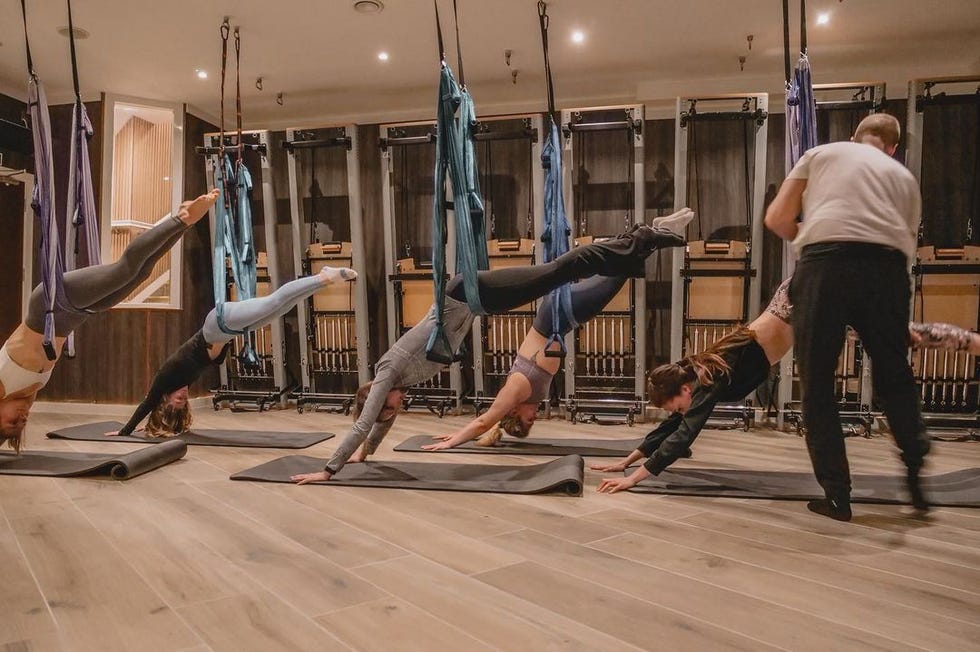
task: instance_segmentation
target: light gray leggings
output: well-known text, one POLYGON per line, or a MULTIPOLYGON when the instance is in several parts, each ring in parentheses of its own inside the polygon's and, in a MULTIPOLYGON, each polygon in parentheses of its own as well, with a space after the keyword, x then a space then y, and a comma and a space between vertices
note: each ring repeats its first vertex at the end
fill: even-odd
MULTIPOLYGON (((309 297, 325 286, 319 275, 312 275, 294 280, 286 283, 272 293, 266 296, 234 302, 226 302, 223 307, 224 326, 233 331, 253 330, 265 325, 289 311, 296 303, 309 297)), ((209 345, 230 341, 235 336, 226 333, 219 327, 216 309, 212 309, 204 320, 203 335, 209 345)))

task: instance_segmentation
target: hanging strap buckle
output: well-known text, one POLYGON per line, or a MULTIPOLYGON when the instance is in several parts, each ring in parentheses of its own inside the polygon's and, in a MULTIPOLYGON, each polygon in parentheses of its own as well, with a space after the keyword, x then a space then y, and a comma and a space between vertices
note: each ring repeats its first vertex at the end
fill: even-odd
POLYGON ((552 358, 565 358, 567 355, 567 348, 563 336, 558 333, 553 333, 549 338, 545 346, 544 353, 545 357, 552 358), (558 343, 560 348, 556 349, 550 347, 553 343, 558 343))

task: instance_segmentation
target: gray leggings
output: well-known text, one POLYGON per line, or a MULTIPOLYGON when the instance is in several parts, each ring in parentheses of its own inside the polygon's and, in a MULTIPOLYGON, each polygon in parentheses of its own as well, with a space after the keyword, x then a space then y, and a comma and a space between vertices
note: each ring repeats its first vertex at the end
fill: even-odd
MULTIPOLYGON (((65 338, 92 314, 108 310, 123 300, 148 278, 154 266, 184 234, 187 226, 173 215, 133 239, 117 261, 107 264, 82 268, 64 274, 63 281, 65 296, 72 307, 55 306, 56 336, 65 338)), ((29 301, 25 324, 33 331, 43 334, 46 309, 42 285, 34 287, 29 301)))
MULTIPOLYGON (((607 304, 615 297, 627 281, 629 277, 617 277, 595 276, 571 285, 571 308, 575 321, 579 324, 584 324, 604 309, 607 304)), ((552 307, 553 294, 548 294, 538 305, 533 325, 536 331, 546 337, 552 334, 553 326, 552 307)), ((564 311, 559 308, 559 334, 566 335, 575 325, 569 323, 564 311)))
MULTIPOLYGON (((294 280, 285 284, 267 296, 234 302, 226 302, 223 307, 223 317, 226 328, 233 331, 253 330, 264 325, 285 314, 298 302, 307 298, 323 287, 323 282, 318 274, 294 280)), ((205 340, 209 345, 230 341, 234 336, 223 331, 218 324, 216 309, 212 309, 207 315, 202 329, 205 340)))

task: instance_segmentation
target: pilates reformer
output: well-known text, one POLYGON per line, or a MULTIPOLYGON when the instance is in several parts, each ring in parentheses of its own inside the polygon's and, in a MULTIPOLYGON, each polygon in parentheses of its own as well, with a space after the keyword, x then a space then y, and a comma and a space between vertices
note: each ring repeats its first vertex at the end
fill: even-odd
MULTIPOLYGON (((234 408, 253 407, 261 411, 276 404, 283 405, 290 388, 287 384, 284 365, 282 320, 278 319, 253 333, 253 344, 258 361, 258 365, 247 365, 237 355, 246 347, 244 337, 240 335, 234 338, 225 364, 219 367, 220 385, 212 390, 212 405, 217 411, 225 402, 234 408)), ((261 194, 252 197, 252 202, 261 202, 263 211, 263 233, 257 258, 257 295, 263 296, 279 285, 275 229, 275 213, 271 158, 269 150, 270 134, 266 131, 242 131, 244 156, 250 170, 261 170, 261 194)), ((197 148, 197 153, 208 158, 207 177, 209 188, 216 185, 216 167, 220 150, 220 133, 209 133, 204 135, 204 145, 197 148)), ((227 299, 235 300, 236 292, 230 270, 230 265, 226 265, 227 299)), ((225 133, 225 147, 237 146, 237 134, 225 133)), ((211 210, 212 234, 215 226, 215 211, 211 210)))
MULTIPOLYGON (((704 350, 758 313, 760 302, 759 270, 761 266, 766 165, 768 93, 748 93, 697 98, 677 98, 675 124, 675 209, 689 204, 697 214, 697 237, 689 237, 687 247, 674 249, 672 269, 671 359, 676 360, 704 350), (699 169, 698 126, 716 132, 733 132, 729 124, 737 124, 738 142, 726 152, 719 153, 721 166, 736 166, 742 170, 728 173, 718 170, 711 172, 725 178, 743 178, 742 189, 720 185, 730 196, 701 197, 703 182, 699 169), (711 206, 739 206, 743 207, 743 224, 735 225, 713 218, 711 206), (706 103, 712 109, 702 110, 706 103)), ((713 413, 708 427, 748 429, 754 425, 755 411, 749 398, 742 404, 718 405, 713 413)))
MULTIPOLYGON (((488 249, 490 269, 532 264, 541 257, 536 257, 536 238, 541 232, 541 180, 539 135, 541 127, 540 116, 514 116, 479 121, 474 132, 478 156, 482 162, 481 186, 488 223, 488 249)), ((478 414, 489 405, 505 381, 522 340, 534 320, 535 306, 533 302, 504 314, 477 317, 473 325, 473 394, 469 396, 478 414)))
POLYGON ((286 150, 290 182, 291 227, 293 242, 293 262, 296 276, 316 274, 324 265, 350 267, 358 271, 361 279, 348 284, 325 287, 297 307, 301 378, 300 387, 291 394, 300 413, 310 406, 348 414, 352 408, 357 385, 368 381, 368 315, 364 260, 364 240, 361 219, 359 164, 356 125, 315 129, 287 129, 282 146, 286 150), (304 194, 300 188, 301 180, 310 180, 304 194))
MULTIPOLYGON (((566 210, 572 224, 572 236, 576 244, 587 244, 594 239, 614 236, 645 222, 644 149, 644 107, 639 105, 562 110, 561 127, 564 138, 563 167, 566 210)), ((616 298, 595 318, 567 335, 565 340, 567 352, 564 368, 564 404, 567 416, 572 421, 633 425, 636 420, 643 420, 646 373, 646 288, 643 279, 630 279, 616 298)))
MULTIPOLYGON (((424 317, 432 303, 433 292, 431 215, 433 203, 432 171, 435 165, 436 130, 433 122, 381 125, 379 143, 382 160, 385 260, 388 320, 388 347, 424 317)), ((422 407, 442 417, 448 410, 458 408, 463 394, 461 364, 457 362, 441 372, 432 379, 411 388, 405 401, 404 408, 422 407)), ((455 240, 453 230, 449 229, 447 249, 447 276, 451 276, 455 258, 455 240)))
MULTIPOLYGON (((906 135, 906 164, 919 181, 922 189, 922 213, 917 260, 913 268, 914 288, 912 314, 916 321, 945 322, 971 330, 980 329, 980 179, 980 75, 910 80, 906 135), (940 115, 972 124, 975 139, 945 145, 962 148, 953 157, 958 163, 923 168, 924 151, 930 143, 930 131, 938 127, 940 115)), ((965 440, 980 440, 980 360, 964 351, 924 350, 911 351, 912 368, 920 388, 924 419, 930 434, 965 440)))

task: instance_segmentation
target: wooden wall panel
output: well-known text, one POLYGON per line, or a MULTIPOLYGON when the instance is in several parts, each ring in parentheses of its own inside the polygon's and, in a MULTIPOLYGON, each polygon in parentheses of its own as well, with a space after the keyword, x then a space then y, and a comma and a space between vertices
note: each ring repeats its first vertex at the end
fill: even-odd
POLYGON ((5 306, 0 312, 0 341, 5 341, 20 323, 21 287, 23 276, 23 247, 19 245, 23 242, 24 212, 24 188, 21 184, 9 185, 0 183, 0 230, 4 235, 4 243, 0 263, 0 306, 5 306))

